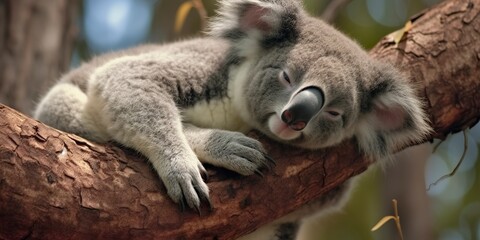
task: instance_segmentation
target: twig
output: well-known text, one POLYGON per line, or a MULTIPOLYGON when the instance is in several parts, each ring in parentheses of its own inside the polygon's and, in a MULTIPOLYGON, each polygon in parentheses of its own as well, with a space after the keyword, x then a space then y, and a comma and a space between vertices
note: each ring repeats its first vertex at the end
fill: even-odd
POLYGON ((466 155, 466 153, 468 149, 468 137, 466 131, 466 130, 463 131, 464 139, 464 150, 461 157, 459 161, 456 165, 454 169, 448 174, 446 174, 441 177, 434 182, 429 185, 427 189, 428 192, 431 188, 431 187, 436 185, 443 180, 449 177, 452 177, 456 172, 461 165, 466 155))
POLYGON ((398 207, 396 199, 393 199, 392 202, 395 214, 395 222, 397 229, 399 235, 401 240, 404 240, 403 233, 401 226, 400 219, 398 211, 398 207))
POLYGON ((387 221, 392 220, 394 220, 396 225, 397 230, 401 240, 404 240, 403 233, 400 222, 400 218, 398 210, 397 200, 393 198, 392 203, 394 210, 394 215, 392 216, 386 216, 381 219, 371 230, 371 231, 375 231, 377 230, 384 225, 387 221))
POLYGON ((435 153, 440 145, 445 141, 442 141, 444 140, 440 141, 436 144, 435 145, 432 151, 432 153, 435 153))

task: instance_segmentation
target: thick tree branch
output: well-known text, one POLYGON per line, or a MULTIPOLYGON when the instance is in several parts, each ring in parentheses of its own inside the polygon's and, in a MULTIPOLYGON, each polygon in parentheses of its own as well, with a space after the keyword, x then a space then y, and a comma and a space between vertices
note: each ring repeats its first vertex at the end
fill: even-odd
POLYGON ((480 99, 477 95, 480 91, 480 49, 480 19, 479 15, 480 9, 480 0, 469 0, 455 1, 445 1, 440 5, 422 12, 411 18, 413 26, 396 48, 387 37, 380 41, 370 52, 373 57, 392 63, 402 69, 410 77, 411 81, 417 84, 426 100, 426 107, 430 113, 432 124, 435 130, 433 137, 443 139, 449 134, 464 130, 476 124, 480 118, 480 99))
POLYGON ((213 213, 204 208, 202 217, 191 211, 181 212, 168 197, 158 178, 143 158, 132 152, 110 145, 104 146, 91 143, 74 135, 63 133, 28 118, 11 109, 0 105, 0 143, 0 225, 0 238, 14 239, 27 236, 51 239, 63 239, 74 234, 75 238, 130 238, 183 239, 209 239, 217 236, 221 239, 229 239, 247 232, 268 221, 286 214, 312 199, 316 199, 347 179, 365 170, 368 164, 356 155, 352 144, 344 144, 331 151, 308 152, 273 143, 258 135, 252 134, 262 140, 273 158, 278 159, 278 165, 263 178, 257 176, 243 177, 222 169, 210 169, 209 185, 214 206, 213 213))
MULTIPOLYGON (((297 149, 272 142, 257 133, 251 134, 263 142, 270 153, 277 161, 278 165, 263 178, 257 176, 243 177, 222 169, 208 168, 211 177, 208 183, 215 208, 212 212, 202 208, 203 215, 199 216, 191 211, 181 212, 166 195, 164 188, 145 160, 132 151, 124 150, 112 145, 100 145, 89 142, 73 135, 60 132, 22 115, 4 106, 0 106, 0 224, 0 239, 34 238, 61 239, 113 238, 120 239, 233 239, 318 198, 351 177, 364 171, 371 164, 358 154, 352 142, 346 142, 334 148, 313 152, 297 149)), ((480 0, 470 1, 456 1, 452 0, 426 11, 414 19, 413 27, 397 48, 385 38, 371 52, 374 57, 391 62, 402 68, 421 89, 436 132, 433 137, 443 138, 448 134, 473 126, 480 118, 480 100, 477 95, 480 90, 480 47, 477 43, 480 39, 480 0)))

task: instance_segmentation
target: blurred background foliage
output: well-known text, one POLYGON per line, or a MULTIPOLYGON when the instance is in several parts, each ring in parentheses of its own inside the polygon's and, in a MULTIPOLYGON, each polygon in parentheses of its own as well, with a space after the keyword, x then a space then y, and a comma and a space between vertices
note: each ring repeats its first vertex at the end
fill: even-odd
MULTIPOLYGON (((178 8, 185 1, 161 0, 84 0, 79 21, 81 33, 72 61, 72 68, 96 54, 132 46, 147 42, 160 43, 202 35, 200 14, 196 11, 190 11, 180 32, 174 33, 174 22, 178 8)), ((463 163, 456 175, 443 181, 426 193, 429 197, 428 211, 431 215, 432 239, 451 240, 471 240, 480 239, 480 179, 478 175, 480 171, 479 157, 480 127, 477 127, 468 132, 468 149, 463 163)), ((363 176, 355 189, 347 206, 341 213, 333 215, 324 221, 311 223, 310 231, 313 235, 310 239, 349 239, 398 239, 396 233, 387 227, 372 233, 370 229, 382 217, 393 213, 390 200, 382 197, 382 185, 385 181, 385 171, 373 167, 363 176)), ((339 29, 358 41, 364 48, 369 49, 385 35, 402 27, 409 18, 440 0, 352 0, 340 9, 333 23, 339 29)), ((426 162, 425 182, 417 183, 427 185, 452 170, 462 154, 464 147, 463 134, 459 133, 448 138, 426 162)), ((304 0, 304 6, 313 15, 320 16, 331 0, 304 0)), ((203 0, 202 2, 208 15, 213 15, 216 7, 216 0, 203 0)), ((410 221, 402 218, 402 208, 399 212, 402 221, 410 221)), ((403 173, 405 178, 409 178, 408 171, 403 173)))

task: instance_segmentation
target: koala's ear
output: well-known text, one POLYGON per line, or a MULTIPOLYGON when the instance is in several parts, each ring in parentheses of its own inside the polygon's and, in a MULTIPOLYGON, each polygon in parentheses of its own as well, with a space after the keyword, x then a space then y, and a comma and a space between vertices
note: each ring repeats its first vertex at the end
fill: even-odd
POLYGON ((297 21, 301 10, 300 3, 295 0, 259 1, 261 0, 222 0, 216 17, 211 21, 208 33, 213 36, 225 38, 237 42, 247 39, 259 42, 267 40, 277 40, 288 41, 295 37, 297 33, 297 21))
POLYGON ((360 115, 360 123, 356 132, 356 136, 360 147, 366 154, 371 156, 375 160, 382 160, 392 154, 406 144, 418 142, 424 139, 431 131, 426 114, 423 109, 423 104, 415 94, 414 89, 407 82, 403 75, 398 72, 390 66, 383 66, 376 76, 375 83, 366 92, 365 96, 363 96, 362 111, 360 115))

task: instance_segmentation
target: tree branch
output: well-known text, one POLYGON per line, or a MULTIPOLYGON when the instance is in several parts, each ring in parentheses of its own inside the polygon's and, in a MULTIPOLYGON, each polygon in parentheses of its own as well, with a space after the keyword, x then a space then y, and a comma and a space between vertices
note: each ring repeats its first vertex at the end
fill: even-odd
POLYGON ((480 47, 478 43, 480 39, 480 0, 466 0, 458 1, 450 0, 430 9, 424 11, 411 18, 413 26, 396 48, 388 38, 382 39, 370 52, 373 57, 393 64, 403 70, 413 82, 417 84, 421 90, 420 94, 426 99, 426 107, 431 117, 431 121, 435 131, 432 137, 443 139, 449 134, 459 132, 475 125, 480 119, 480 99, 477 95, 480 91, 480 47))
POLYGON ((257 176, 243 177, 226 170, 209 168, 211 196, 215 208, 210 214, 207 209, 202 209, 203 217, 189 211, 183 213, 167 196, 164 188, 154 172, 143 158, 130 151, 126 151, 112 145, 98 145, 71 134, 63 133, 24 116, 8 107, 0 106, 0 125, 3 129, 0 133, 1 178, 0 183, 0 224, 5 227, 0 229, 0 238, 20 238, 28 234, 33 237, 52 238, 65 238, 75 233, 75 238, 130 238, 150 236, 159 239, 205 239, 216 235, 222 239, 231 239, 298 208, 307 201, 318 198, 347 179, 365 170, 368 164, 356 155, 352 144, 344 144, 330 151, 309 152, 273 143, 258 134, 251 134, 262 141, 272 157, 279 160, 277 166, 263 178, 257 176))
MULTIPOLYGON (((73 135, 57 131, 4 106, 0 106, 0 224, 0 239, 33 238, 60 239, 114 238, 119 239, 231 239, 249 232, 262 225, 299 208, 305 204, 319 198, 351 177, 364 171, 371 164, 358 154, 353 142, 346 142, 336 147, 314 152, 281 145, 273 142, 256 133, 250 134, 261 140, 278 165, 263 178, 257 176, 243 177, 222 169, 208 167, 211 178, 208 183, 215 208, 212 212, 202 208, 203 216, 189 211, 182 213, 167 196, 164 188, 144 158, 131 151, 122 149, 110 144, 104 145, 95 144, 73 135)), ((433 137, 443 138, 450 133, 462 130, 474 125, 480 118, 480 100, 477 95, 480 90, 480 45, 480 19, 477 15, 480 10, 480 0, 470 1, 452 1, 443 3, 425 12, 413 19, 413 27, 398 47, 384 38, 370 53, 383 61, 389 61, 402 68, 421 89, 421 93, 425 98, 435 131, 433 137)))

